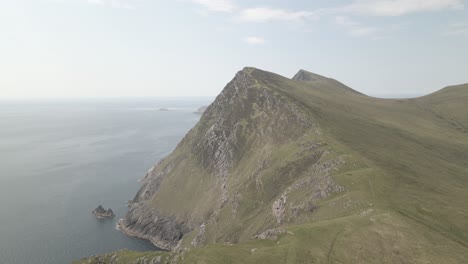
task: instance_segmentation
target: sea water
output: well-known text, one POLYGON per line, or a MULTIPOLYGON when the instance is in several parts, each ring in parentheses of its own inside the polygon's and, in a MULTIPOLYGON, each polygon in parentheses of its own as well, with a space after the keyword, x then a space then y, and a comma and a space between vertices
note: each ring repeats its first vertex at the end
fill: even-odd
POLYGON ((139 251, 158 250, 148 242, 126 236, 116 229, 116 223, 127 211, 127 201, 132 199, 139 188, 138 181, 152 165, 171 152, 186 133, 196 124, 201 116, 193 113, 200 106, 209 104, 212 98, 180 98, 176 99, 139 99, 40 101, 0 101, 0 264, 42 263, 53 264, 63 264, 91 255, 104 253, 125 248, 139 251), (99 221, 90 212, 100 204, 113 210, 116 215, 114 219, 99 221), (170 111, 160 111, 163 107, 170 111))

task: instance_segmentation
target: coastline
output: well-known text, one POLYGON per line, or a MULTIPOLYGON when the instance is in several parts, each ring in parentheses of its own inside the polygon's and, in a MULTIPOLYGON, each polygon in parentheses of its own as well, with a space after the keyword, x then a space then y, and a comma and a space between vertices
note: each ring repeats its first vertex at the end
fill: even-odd
POLYGON ((158 249, 154 251, 172 251, 173 248, 166 244, 163 244, 158 240, 150 236, 146 235, 141 232, 136 232, 125 226, 122 223, 124 219, 120 218, 116 225, 116 229, 120 231, 124 234, 130 237, 133 237, 149 241, 149 242, 158 249))

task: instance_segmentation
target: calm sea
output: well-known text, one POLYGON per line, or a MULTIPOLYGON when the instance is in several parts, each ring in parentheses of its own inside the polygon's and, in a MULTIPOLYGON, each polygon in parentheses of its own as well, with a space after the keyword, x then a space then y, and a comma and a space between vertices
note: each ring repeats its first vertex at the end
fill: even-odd
POLYGON ((87 256, 125 248, 142 251, 155 250, 153 246, 145 241, 125 236, 115 228, 116 222, 127 212, 126 202, 133 198, 139 187, 138 181, 153 164, 171 152, 179 141, 201 117, 193 113, 195 109, 210 102, 210 98, 184 98, 176 99, 108 100, 29 102, 0 102, 0 264, 17 264, 32 263, 63 264, 87 256), (112 208, 116 215, 115 219, 98 222, 90 212, 100 204, 112 208), (165 107, 170 111, 159 111, 165 107))

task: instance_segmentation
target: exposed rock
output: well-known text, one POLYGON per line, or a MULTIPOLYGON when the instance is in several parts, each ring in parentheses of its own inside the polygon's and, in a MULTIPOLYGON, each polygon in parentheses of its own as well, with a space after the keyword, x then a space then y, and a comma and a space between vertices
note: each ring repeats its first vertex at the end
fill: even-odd
POLYGON ((283 221, 285 213, 286 208, 287 196, 288 195, 283 194, 280 199, 277 200, 273 203, 272 208, 273 214, 276 219, 277 223, 279 224, 283 221))
POLYGON ((154 258, 153 258, 151 262, 153 264, 160 264, 161 262, 161 256, 159 256, 154 258))
POLYGON ((99 219, 109 218, 113 218, 115 216, 113 212, 110 208, 107 210, 102 207, 102 205, 99 205, 99 206, 91 212, 99 219))
POLYGON ((359 213, 360 216, 366 216, 372 213, 373 211, 373 209, 371 208, 369 209, 368 209, 359 213))
POLYGON ((158 211, 143 204, 135 204, 131 206, 125 218, 118 221, 118 228, 128 235, 137 237, 148 240, 156 246, 162 249, 169 250, 177 246, 178 242, 183 236, 186 233, 191 231, 184 224, 178 222, 172 217, 161 216, 158 211))
POLYGON ((205 224, 202 224, 199 229, 198 233, 197 234, 194 238, 191 243, 194 247, 196 247, 203 241, 205 233, 205 224))
POLYGON ((271 229, 265 231, 260 234, 255 236, 254 238, 256 239, 267 240, 265 239, 272 240, 277 240, 279 235, 284 234, 287 232, 286 228, 282 227, 277 228, 271 229))

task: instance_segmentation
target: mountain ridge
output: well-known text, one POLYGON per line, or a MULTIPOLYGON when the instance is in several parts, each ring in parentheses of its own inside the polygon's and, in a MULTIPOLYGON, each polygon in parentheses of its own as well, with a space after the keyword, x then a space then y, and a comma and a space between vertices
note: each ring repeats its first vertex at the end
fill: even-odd
MULTIPOLYGON (((187 133, 172 153, 148 171, 126 217, 119 223, 122 231, 148 240, 172 253, 150 253, 154 257, 177 263, 221 263, 229 260, 235 263, 315 263, 319 262, 338 263, 405 263, 459 263, 468 257, 468 224, 464 220, 468 215, 467 200, 468 174, 468 85, 458 85, 455 90, 446 88, 427 96, 404 100, 372 98, 357 92, 335 80, 301 70, 291 79, 247 66, 236 74, 201 117, 199 123, 187 133)), ((123 252, 108 257, 123 257, 133 253, 123 252)))

